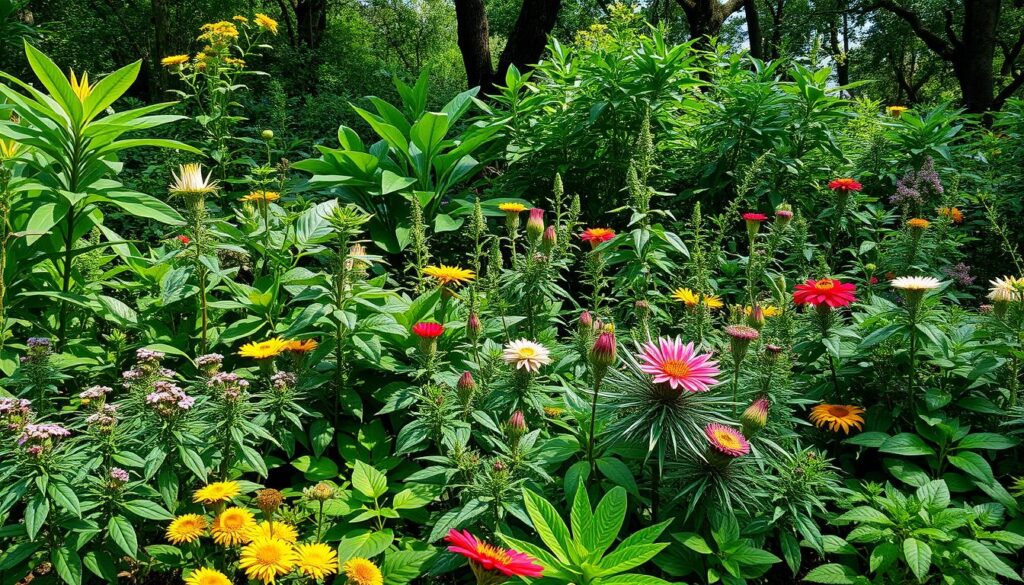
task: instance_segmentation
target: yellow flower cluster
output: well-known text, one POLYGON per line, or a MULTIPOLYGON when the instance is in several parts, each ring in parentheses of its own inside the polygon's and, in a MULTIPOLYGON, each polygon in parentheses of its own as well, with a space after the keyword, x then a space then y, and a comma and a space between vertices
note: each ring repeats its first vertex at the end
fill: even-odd
POLYGON ((238 38, 239 32, 237 28, 233 23, 226 21, 222 21, 214 23, 208 23, 201 26, 201 34, 197 40, 207 41, 213 43, 222 43, 232 39, 238 38))
POLYGON ((312 339, 302 340, 288 340, 279 337, 260 342, 251 342, 246 344, 241 347, 238 353, 240 356, 260 360, 273 358, 278 356, 285 352, 304 353, 308 353, 314 350, 318 347, 318 342, 312 339))
MULTIPOLYGON (((238 566, 249 579, 272 585, 277 579, 294 571, 308 578, 321 581, 339 572, 339 564, 336 550, 323 542, 298 543, 298 532, 295 526, 281 521, 258 521, 248 508, 232 506, 222 510, 209 521, 207 516, 193 513, 180 515, 172 521, 166 531, 166 539, 175 545, 195 543, 209 531, 209 535, 216 544, 229 548, 240 546, 238 566)), ((195 492, 193 501, 211 505, 221 505, 241 491, 237 482, 227 481, 211 483, 195 492)), ((350 581, 359 585, 382 585, 381 571, 370 560, 354 559, 346 562, 346 573, 350 581)), ((234 579, 222 572, 207 566, 185 572, 184 579, 186 585, 230 585, 234 579)))

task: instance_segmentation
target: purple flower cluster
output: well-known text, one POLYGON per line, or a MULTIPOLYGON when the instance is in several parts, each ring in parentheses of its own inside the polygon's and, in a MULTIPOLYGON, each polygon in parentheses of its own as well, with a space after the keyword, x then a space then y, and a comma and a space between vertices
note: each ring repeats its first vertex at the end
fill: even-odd
POLYGON ((944 268, 944 273, 962 286, 968 286, 974 283, 976 277, 970 274, 971 267, 962 262, 961 262, 953 266, 944 268))
POLYGON ((159 351, 146 349, 147 348, 141 348, 136 351, 136 358, 139 363, 157 363, 165 357, 164 353, 159 351))
POLYGON ((146 396, 146 402, 152 407, 162 416, 169 417, 190 409, 195 404, 195 399, 187 394, 178 386, 168 381, 159 380, 153 384, 154 391, 146 396))
POLYGON ((116 413, 117 409, 116 405, 107 404, 103 404, 101 408, 96 412, 87 417, 86 423, 91 426, 97 427, 101 433, 109 433, 117 423, 116 413))
POLYGON ((37 457, 41 455, 48 449, 52 447, 54 443, 61 439, 70 435, 70 431, 58 424, 47 423, 39 424, 31 424, 24 425, 21 436, 16 440, 19 446, 26 446, 26 452, 30 455, 37 457))
POLYGON ((897 205, 907 205, 924 206, 927 200, 945 193, 940 178, 934 167, 934 160, 928 156, 919 171, 910 170, 898 181, 896 193, 890 197, 890 203, 897 205))
POLYGON ((272 387, 277 392, 285 392, 295 387, 297 380, 296 376, 289 372, 282 371, 274 374, 271 378, 272 387))
POLYGON ((114 482, 118 484, 122 484, 128 482, 130 478, 129 473, 125 470, 119 467, 115 467, 110 469, 109 473, 110 479, 114 482))
POLYGON ((18 431, 32 416, 31 402, 27 399, 5 398, 0 398, 0 423, 12 431, 18 431))
POLYGON ((224 357, 223 355, 216 353, 201 355, 195 361, 196 364, 206 375, 211 376, 219 371, 224 357))
POLYGON ((102 399, 114 389, 106 386, 100 386, 96 385, 88 388, 79 394, 79 398, 84 401, 97 400, 102 399))
POLYGON ((234 401, 239 399, 250 385, 248 381, 234 373, 220 372, 215 374, 208 380, 207 385, 209 388, 219 390, 221 398, 228 401, 234 401))
POLYGON ((34 337, 27 339, 27 344, 30 349, 43 348, 49 348, 51 344, 51 340, 49 338, 34 337))

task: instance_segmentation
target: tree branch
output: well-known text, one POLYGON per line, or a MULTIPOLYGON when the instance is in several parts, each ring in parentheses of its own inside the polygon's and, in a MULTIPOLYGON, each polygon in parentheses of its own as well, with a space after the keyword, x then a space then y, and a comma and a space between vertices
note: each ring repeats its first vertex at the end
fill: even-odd
POLYGON ((1022 28, 1018 38, 1012 47, 1004 43, 999 43, 1004 53, 1004 60, 1001 69, 1001 75, 1011 75, 1014 64, 1024 48, 1024 28, 1022 28))
POLYGON ((724 4, 720 5, 723 16, 727 17, 737 11, 744 6, 744 0, 728 0, 724 4))
POLYGON ((1011 82, 998 93, 992 105, 992 111, 997 111, 1001 109, 1004 104, 1014 93, 1018 89, 1024 86, 1024 68, 1021 68, 1013 78, 1011 82))
POLYGON ((918 14, 898 4, 892 0, 876 0, 876 2, 865 8, 865 12, 876 10, 880 8, 887 10, 905 21, 919 38, 932 50, 945 60, 953 60, 955 52, 955 48, 948 40, 944 39, 926 26, 918 14))
POLYGON ((945 31, 951 45, 955 47, 959 46, 960 42, 954 30, 954 13, 948 8, 943 11, 945 19, 945 31))

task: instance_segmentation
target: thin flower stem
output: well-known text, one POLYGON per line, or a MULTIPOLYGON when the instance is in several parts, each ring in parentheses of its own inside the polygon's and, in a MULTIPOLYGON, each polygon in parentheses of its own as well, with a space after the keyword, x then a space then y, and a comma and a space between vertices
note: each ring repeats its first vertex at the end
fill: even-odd
POLYGON ((596 474, 597 470, 594 454, 596 423, 596 412, 600 387, 603 375, 595 375, 594 380, 594 388, 592 401, 592 405, 589 429, 588 454, 588 459, 593 473, 596 474))

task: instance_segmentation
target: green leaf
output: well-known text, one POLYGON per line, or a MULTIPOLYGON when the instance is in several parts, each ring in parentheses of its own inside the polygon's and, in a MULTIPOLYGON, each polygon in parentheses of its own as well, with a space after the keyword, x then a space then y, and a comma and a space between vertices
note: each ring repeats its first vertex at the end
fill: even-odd
POLYGON ((121 504, 122 508, 142 518, 153 520, 173 520, 175 516, 158 504, 149 500, 135 499, 137 500, 126 501, 121 504))
POLYGON ((843 565, 834 563, 819 566, 809 571, 802 580, 814 583, 837 585, 855 585, 858 574, 853 570, 843 565))
POLYGON ((66 543, 52 550, 50 558, 57 573, 66 584, 70 585, 80 585, 82 581, 82 561, 78 554, 69 544, 66 543))
POLYGON ((381 569, 384 577, 385 585, 403 585, 422 575, 423 567, 438 554, 433 551, 400 550, 387 552, 381 569))
POLYGON ((414 177, 402 177, 388 170, 384 170, 381 179, 381 194, 387 194, 403 190, 412 185, 417 181, 414 177))
POLYGON ((596 460, 598 470, 607 478, 618 486, 620 486, 635 496, 639 496, 639 491, 635 480, 627 465, 617 458, 609 457, 603 457, 596 460))
POLYGON ((137 536, 131 522, 119 514, 111 517, 107 527, 107 533, 110 539, 123 551, 131 557, 136 558, 138 546, 137 536))
POLYGON ((950 503, 950 493, 947 484, 942 480, 933 480, 918 488, 915 495, 930 512, 934 513, 946 509, 950 503))
POLYGON ((596 585, 672 585, 672 584, 659 578, 647 575, 639 574, 625 574, 613 576, 600 578, 601 579, 593 582, 596 585))
POLYGON ((94 87, 92 92, 86 100, 84 106, 84 121, 89 121, 116 101, 127 91, 137 78, 141 65, 141 61, 137 61, 119 69, 101 79, 94 87))
POLYGON ((525 506, 536 531, 548 548, 562 563, 570 563, 570 552, 574 548, 568 529, 556 510, 549 502, 539 495, 524 487, 522 491, 525 506))
POLYGON ((966 436, 954 446, 954 449, 975 449, 998 450, 1012 448, 1017 446, 1018 442, 1008 437, 993 433, 974 433, 966 436))
POLYGON ((50 505, 48 499, 41 493, 36 493, 28 502, 25 509, 25 520, 26 530, 29 540, 33 540, 47 519, 50 509, 50 505))
POLYGON ((783 530, 780 534, 780 546, 783 557, 791 571, 795 576, 801 567, 802 555, 797 538, 789 530, 783 530))
POLYGON ((575 493, 570 512, 570 524, 573 536, 578 541, 589 551, 595 548, 595 543, 589 541, 587 530, 593 519, 593 514, 588 494, 583 481, 580 477, 575 493))
POLYGON ((615 540, 622 526, 626 513, 627 498, 625 490, 619 486, 611 490, 604 496, 595 509, 593 519, 585 533, 584 541, 590 543, 587 547, 591 553, 603 554, 615 540))
POLYGON ((371 558, 386 550, 394 540, 394 535, 392 529, 387 529, 380 531, 373 531, 366 529, 358 529, 347 533, 338 544, 338 559, 340 564, 354 557, 371 558))
POLYGON ((43 544, 42 542, 22 542, 12 546, 4 552, 0 554, 0 571, 6 571, 12 569, 20 563, 33 555, 43 544))
POLYGON ((656 555, 667 546, 666 542, 656 544, 645 544, 619 547, 600 561, 601 574, 610 575, 629 570, 645 563, 656 555))
POLYGON ((889 542, 883 542, 874 548, 871 553, 869 563, 869 570, 873 573, 879 571, 884 571, 896 561, 899 555, 898 547, 894 544, 889 542))
POLYGON ((984 545, 977 541, 966 539, 958 539, 953 543, 954 547, 968 557, 980 568, 987 571, 1015 581, 1021 581, 1021 578, 1014 569, 1009 566, 984 545))
POLYGON ((61 508, 77 517, 81 517, 81 510, 79 500, 73 488, 65 483, 58 481, 52 481, 48 487, 48 492, 53 499, 61 508))
POLYGON ((431 159, 435 153, 437 147, 447 134, 449 126, 447 114, 427 112, 411 127, 410 134, 411 140, 424 154, 427 160, 431 159))
POLYGON ((353 487, 365 496, 371 498, 377 498, 385 494, 388 488, 386 475, 373 467, 366 464, 361 461, 356 461, 352 477, 352 483, 353 487))
POLYGON ((729 559, 743 565, 769 565, 782 562, 782 559, 767 551, 751 546, 743 545, 727 555, 729 559))
POLYGON ((102 192, 95 196, 119 207, 136 217, 152 219, 168 225, 181 225, 184 220, 178 212, 165 203, 147 194, 130 191, 111 190, 102 192))
POLYGON ((925 543, 913 538, 908 538, 903 541, 903 550, 905 561, 912 572, 917 578, 919 582, 923 582, 927 576, 931 563, 931 548, 925 543))
POLYGON ((907 456, 914 456, 935 455, 934 449, 930 447, 917 435, 910 433, 900 433, 886 440, 879 449, 881 452, 907 456))
POLYGON ((58 104, 76 125, 81 121, 83 111, 81 103, 73 92, 69 80, 51 59, 34 47, 26 42, 25 47, 25 52, 28 63, 42 84, 58 104))
POLYGON ((968 451, 959 453, 948 455, 948 461, 953 465, 977 479, 986 483, 991 483, 995 481, 992 469, 990 465, 981 455, 968 451))
POLYGON ((94 574, 110 583, 117 583, 118 579, 118 575, 116 567, 110 555, 105 552, 92 550, 86 553, 82 559, 83 564, 94 574))
POLYGON ((684 532, 682 533, 674 533, 672 536, 688 548, 700 554, 709 555, 714 553, 703 537, 695 533, 689 532, 684 532))
POLYGON ((859 506, 848 511, 837 518, 837 522, 851 522, 875 524, 888 525, 894 524, 885 514, 869 506, 859 506))

